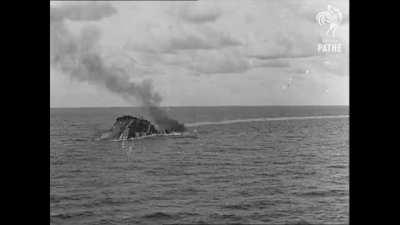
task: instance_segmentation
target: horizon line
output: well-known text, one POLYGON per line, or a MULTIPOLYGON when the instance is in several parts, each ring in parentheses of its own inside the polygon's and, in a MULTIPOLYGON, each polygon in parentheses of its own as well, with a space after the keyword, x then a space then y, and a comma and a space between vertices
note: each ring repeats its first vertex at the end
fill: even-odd
MULTIPOLYGON (((186 105, 182 106, 176 105, 164 106, 160 106, 161 108, 165 108, 172 107, 170 108, 185 107, 193 107, 191 108, 200 107, 260 107, 273 106, 277 106, 282 107, 282 106, 286 107, 305 106, 319 106, 323 107, 328 106, 345 106, 349 107, 349 104, 337 105, 314 105, 309 104, 305 105, 203 105, 205 106, 197 105, 186 105)), ((50 109, 72 109, 91 108, 144 108, 144 106, 81 106, 55 107, 51 107, 50 105, 50 109)))

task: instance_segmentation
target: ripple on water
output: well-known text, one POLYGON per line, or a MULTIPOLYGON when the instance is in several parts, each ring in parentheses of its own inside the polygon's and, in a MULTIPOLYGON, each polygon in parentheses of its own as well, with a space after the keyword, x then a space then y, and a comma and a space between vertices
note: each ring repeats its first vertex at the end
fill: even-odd
POLYGON ((200 215, 196 213, 180 212, 176 213, 166 212, 151 212, 153 213, 148 213, 140 217, 146 220, 152 220, 150 221, 159 220, 175 220, 190 217, 195 217, 200 215))
POLYGON ((89 136, 91 124, 109 122, 113 115, 105 114, 91 121, 92 115, 84 117, 77 112, 76 117, 68 118, 62 124, 51 122, 51 189, 50 194, 51 224, 119 224, 166 224, 170 223, 207 224, 297 224, 335 224, 346 223, 348 218, 348 119, 293 120, 289 121, 263 121, 198 127, 198 139, 170 139, 166 138, 131 142, 124 147, 120 142, 92 142, 89 136), (76 125, 68 126, 69 121, 76 125))

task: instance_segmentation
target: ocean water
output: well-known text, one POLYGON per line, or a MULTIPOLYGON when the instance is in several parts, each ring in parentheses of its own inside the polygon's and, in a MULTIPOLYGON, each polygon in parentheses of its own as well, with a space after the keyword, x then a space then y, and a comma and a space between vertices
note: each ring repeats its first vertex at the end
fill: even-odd
POLYGON ((101 130, 110 128, 117 117, 126 114, 147 116, 140 108, 82 108, 50 110, 50 216, 51 224, 258 224, 347 224, 349 219, 349 129, 348 106, 268 106, 264 107, 173 107, 165 109, 171 116, 188 125, 188 129, 197 135, 186 137, 156 137, 133 141, 95 141, 101 130))

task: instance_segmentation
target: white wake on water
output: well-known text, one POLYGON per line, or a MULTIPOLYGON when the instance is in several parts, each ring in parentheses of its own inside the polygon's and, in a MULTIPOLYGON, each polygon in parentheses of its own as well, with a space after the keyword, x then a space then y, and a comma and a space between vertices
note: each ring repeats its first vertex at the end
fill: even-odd
POLYGON ((144 139, 148 139, 160 137, 180 138, 197 138, 197 134, 188 132, 170 132, 172 133, 155 134, 147 135, 139 137, 131 138, 122 138, 110 140, 113 141, 117 142, 124 141, 131 141, 144 139))
POLYGON ((329 115, 327 116, 314 116, 294 117, 276 117, 260 118, 242 119, 228 120, 212 122, 202 122, 188 123, 184 125, 187 127, 193 127, 209 125, 219 125, 226 124, 241 123, 254 122, 271 121, 292 120, 300 120, 315 119, 319 119, 340 118, 347 118, 350 116, 348 115, 329 115))

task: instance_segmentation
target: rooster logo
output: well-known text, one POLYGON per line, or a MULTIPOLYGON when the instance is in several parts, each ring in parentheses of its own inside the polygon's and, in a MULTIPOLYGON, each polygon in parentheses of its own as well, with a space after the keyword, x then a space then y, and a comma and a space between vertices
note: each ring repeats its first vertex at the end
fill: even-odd
POLYGON ((339 9, 336 8, 330 5, 329 4, 326 11, 319 12, 316 16, 316 19, 321 26, 327 24, 329 24, 329 28, 326 33, 326 35, 330 36, 335 37, 335 32, 342 20, 342 14, 339 9))

